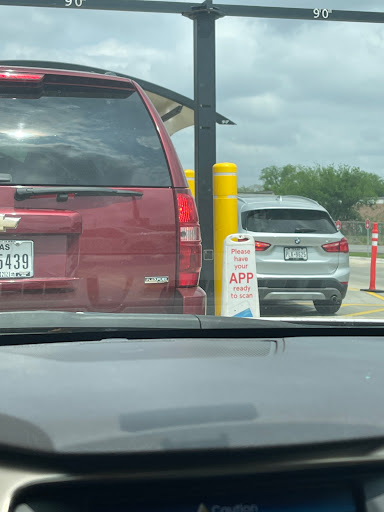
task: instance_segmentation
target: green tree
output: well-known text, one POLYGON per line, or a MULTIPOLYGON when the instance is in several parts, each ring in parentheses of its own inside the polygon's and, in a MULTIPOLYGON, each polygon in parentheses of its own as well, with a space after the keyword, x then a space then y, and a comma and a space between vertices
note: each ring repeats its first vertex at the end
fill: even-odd
POLYGON ((376 174, 363 171, 359 168, 346 165, 340 165, 336 167, 332 165, 324 166, 299 166, 287 165, 283 167, 274 166, 265 168, 261 171, 261 180, 265 189, 272 190, 275 194, 284 195, 299 195, 314 199, 327 209, 335 220, 357 220, 361 219, 357 209, 363 205, 373 205, 378 196, 384 195, 384 181, 376 174))
POLYGON ((250 193, 250 194, 254 193, 258 193, 264 190, 264 188, 262 185, 258 184, 253 184, 255 185, 245 186, 239 186, 238 189, 238 193, 250 193))

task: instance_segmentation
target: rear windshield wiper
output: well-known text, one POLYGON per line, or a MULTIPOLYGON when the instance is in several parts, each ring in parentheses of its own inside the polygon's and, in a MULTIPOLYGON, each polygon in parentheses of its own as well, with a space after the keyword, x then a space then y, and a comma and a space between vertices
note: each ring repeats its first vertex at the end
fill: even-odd
POLYGON ((296 228, 295 231, 295 233, 312 233, 316 232, 316 229, 306 228, 296 228))
POLYGON ((34 196, 51 195, 55 194, 58 202, 64 202, 68 200, 68 195, 73 194, 76 196, 134 196, 139 197, 143 196, 143 193, 126 189, 117 189, 101 187, 80 187, 50 186, 45 187, 23 187, 17 188, 14 196, 15 200, 22 201, 30 198, 34 196))

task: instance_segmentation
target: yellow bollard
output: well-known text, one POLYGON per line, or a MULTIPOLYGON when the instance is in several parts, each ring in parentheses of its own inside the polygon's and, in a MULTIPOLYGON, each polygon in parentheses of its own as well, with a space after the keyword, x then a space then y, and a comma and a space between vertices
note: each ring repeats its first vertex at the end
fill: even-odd
POLYGON ((218 317, 221 313, 222 274, 223 256, 223 249, 224 239, 229 235, 238 231, 237 194, 237 166, 232 163, 218 163, 213 166, 214 226, 214 260, 215 302, 215 313, 218 317))
POLYGON ((186 169, 188 170, 185 170, 185 175, 187 179, 188 184, 194 198, 195 196, 195 171, 190 169, 186 169))

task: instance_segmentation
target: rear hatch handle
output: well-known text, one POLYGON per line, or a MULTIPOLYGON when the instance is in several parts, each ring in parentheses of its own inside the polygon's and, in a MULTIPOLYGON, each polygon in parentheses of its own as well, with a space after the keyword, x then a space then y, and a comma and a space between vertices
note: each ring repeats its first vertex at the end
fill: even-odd
POLYGON ((14 198, 18 201, 22 201, 30 198, 34 196, 52 195, 56 195, 56 200, 59 202, 63 202, 67 201, 70 194, 74 194, 76 196, 124 196, 139 197, 143 196, 143 192, 139 192, 126 189, 121 189, 98 187, 82 187, 49 186, 45 187, 18 187, 15 192, 14 198))

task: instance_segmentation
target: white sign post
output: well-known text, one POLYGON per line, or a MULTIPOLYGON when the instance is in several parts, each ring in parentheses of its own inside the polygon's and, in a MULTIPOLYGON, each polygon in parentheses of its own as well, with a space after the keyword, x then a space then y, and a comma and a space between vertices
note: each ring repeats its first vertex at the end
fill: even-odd
POLYGON ((370 220, 366 218, 365 225, 367 236, 367 256, 369 256, 369 236, 370 224, 370 220))
POLYGON ((254 240, 252 236, 241 234, 233 234, 226 237, 224 241, 223 258, 222 302, 221 305, 221 316, 240 317, 260 317, 260 310, 256 269, 256 261, 254 240))

